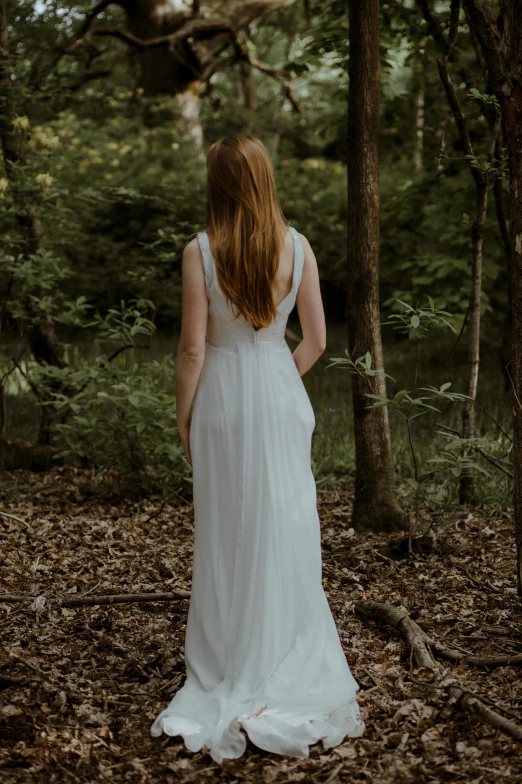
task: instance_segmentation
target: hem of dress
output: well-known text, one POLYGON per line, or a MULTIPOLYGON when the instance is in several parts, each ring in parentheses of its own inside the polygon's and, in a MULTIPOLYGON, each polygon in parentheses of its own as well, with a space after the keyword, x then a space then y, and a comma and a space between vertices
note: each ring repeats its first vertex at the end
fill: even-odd
POLYGON ((246 749, 247 737, 256 746, 268 752, 298 758, 309 758, 310 747, 322 741, 323 749, 330 749, 340 744, 347 738, 361 737, 366 727, 360 716, 357 699, 355 695, 348 702, 332 711, 301 716, 281 708, 263 709, 256 714, 235 716, 215 739, 211 737, 212 729, 188 717, 159 715, 151 727, 151 735, 158 738, 163 733, 172 737, 181 736, 188 750, 193 752, 206 751, 218 765, 225 759, 240 758, 246 749))

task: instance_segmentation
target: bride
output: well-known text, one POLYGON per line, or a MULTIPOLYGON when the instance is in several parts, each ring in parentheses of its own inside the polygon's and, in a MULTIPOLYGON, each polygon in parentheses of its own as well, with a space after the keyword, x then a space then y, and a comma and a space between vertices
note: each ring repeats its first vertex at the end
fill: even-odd
POLYGON ((250 137, 229 137, 211 146, 207 161, 208 228, 189 243, 183 254, 182 271, 183 292, 182 325, 176 368, 177 422, 186 457, 193 467, 195 534, 192 590, 186 632, 186 682, 152 724, 151 735, 181 735, 189 751, 207 750, 216 762, 243 755, 247 735, 258 748, 295 757, 309 756, 309 746, 321 740, 326 749, 341 743, 346 736, 359 737, 364 729, 356 698, 358 686, 350 672, 322 585, 320 529, 316 505, 316 489, 310 463, 314 413, 301 379, 325 349, 325 325, 316 260, 307 239, 286 223, 278 200, 270 158, 262 142, 250 137), (296 303, 303 336, 293 355, 284 339, 287 319, 296 303))

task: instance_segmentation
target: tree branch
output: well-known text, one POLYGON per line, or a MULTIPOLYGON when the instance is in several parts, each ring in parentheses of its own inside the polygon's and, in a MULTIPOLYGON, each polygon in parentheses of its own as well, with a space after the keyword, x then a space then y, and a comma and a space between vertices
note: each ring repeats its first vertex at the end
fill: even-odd
POLYGON ((95 69, 91 70, 87 69, 81 77, 67 87, 69 89, 75 91, 79 89, 89 82, 101 78, 111 75, 120 64, 138 53, 135 49, 134 51, 128 51, 115 58, 112 63, 105 68, 95 69))
MULTIPOLYGON (((409 616, 407 610, 387 604, 368 600, 360 600, 355 603, 355 611, 361 617, 382 622, 392 626, 400 631, 410 643, 412 652, 416 659, 418 666, 435 669, 437 665, 432 659, 425 644, 429 644, 440 654, 444 651, 448 660, 455 662, 487 667, 496 666, 522 666, 522 656, 506 657, 469 657, 459 652, 449 650, 431 640, 426 634, 409 616)), ((517 740, 522 740, 522 727, 506 718, 489 706, 490 701, 471 692, 454 680, 447 680, 439 685, 413 680, 415 684, 434 689, 443 689, 456 706, 497 730, 504 732, 517 740)))
POLYGON ((409 643, 418 666, 424 668, 435 669, 436 666, 426 646, 429 639, 422 629, 410 617, 407 611, 403 608, 396 608, 391 605, 369 600, 360 600, 355 603, 355 613, 361 617, 382 622, 395 628, 403 634, 409 643))
POLYGON ((463 652, 447 648, 428 636, 420 626, 410 618, 407 610, 403 608, 398 608, 388 604, 369 600, 360 600, 355 603, 355 611, 360 617, 384 623, 393 627, 402 633, 413 648, 413 653, 419 667, 434 669, 436 665, 429 652, 428 647, 440 658, 451 662, 484 669, 508 666, 518 667, 522 666, 522 654, 510 655, 482 656, 471 656, 463 652))
POLYGON ((477 184, 484 184, 484 177, 482 172, 475 162, 475 154, 471 143, 467 121, 463 113, 459 99, 448 70, 448 60, 452 54, 458 30, 460 11, 460 0, 451 0, 450 26, 447 38, 444 44, 442 55, 437 61, 439 73, 447 99, 453 114, 463 149, 471 173, 477 184))
POLYGON ((478 3, 474 0, 464 0, 464 2, 470 25, 477 39, 494 87, 502 75, 503 71, 499 37, 485 10, 485 6, 478 3))
POLYGON ((93 8, 86 13, 85 19, 78 33, 78 38, 82 37, 87 33, 95 19, 109 6, 115 4, 120 5, 122 4, 120 0, 99 0, 93 8))
POLYGON ((254 58, 248 58, 249 64, 254 68, 280 82, 283 96, 288 99, 296 113, 301 113, 301 107, 292 92, 291 86, 293 79, 287 72, 274 68, 265 64, 254 58))
MULTIPOLYGON (((174 32, 151 39, 142 39, 126 29, 114 27, 92 27, 93 20, 113 2, 123 6, 122 0, 101 0, 88 14, 74 40, 60 52, 58 59, 65 54, 72 54, 81 47, 95 48, 94 38, 111 37, 121 41, 138 52, 142 52, 161 47, 167 47, 170 51, 182 64, 187 65, 180 50, 184 44, 190 44, 196 41, 208 41, 220 35, 233 35, 254 21, 273 11, 279 10, 293 4, 297 0, 241 0, 226 4, 222 17, 201 17, 199 13, 201 4, 195 1, 188 16, 181 16, 181 24, 174 32)), ((123 58, 119 58, 106 68, 100 69, 77 80, 73 86, 74 90, 88 81, 109 75, 119 65, 123 58)), ((288 74, 281 78, 276 69, 272 69, 275 73, 269 74, 283 82, 283 90, 295 109, 299 112, 298 104, 291 92, 288 74)), ((269 73, 269 67, 260 64, 259 69, 269 73)), ((200 77, 198 72, 195 77, 200 77)))
POLYGON ((451 0, 450 13, 450 25, 446 42, 444 46, 442 57, 447 60, 451 56, 456 39, 458 31, 460 12, 460 0, 451 0))
MULTIPOLYGON (((471 444, 471 448, 485 459, 492 465, 512 479, 514 478, 514 473, 501 464, 498 458, 496 458, 483 450, 483 449, 475 445, 471 444)), ((462 438, 462 434, 457 430, 442 423, 437 423, 437 426, 462 438)))
MULTIPOLYGON (((141 603, 155 601, 176 601, 180 599, 186 599, 190 598, 190 591, 179 590, 174 592, 154 593, 102 595, 94 596, 93 595, 76 597, 72 596, 65 596, 58 600, 58 606, 65 607, 91 606, 134 603, 141 603)), ((15 603, 33 601, 35 596, 23 596, 0 593, 0 603, 15 603)))

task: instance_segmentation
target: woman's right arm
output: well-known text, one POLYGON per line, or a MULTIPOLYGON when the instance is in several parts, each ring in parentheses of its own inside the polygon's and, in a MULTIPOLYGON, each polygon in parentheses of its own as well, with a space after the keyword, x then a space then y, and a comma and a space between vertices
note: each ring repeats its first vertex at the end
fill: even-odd
POLYGON ((176 408, 178 428, 187 459, 191 464, 190 443, 190 422, 192 405, 195 397, 205 355, 205 341, 208 311, 208 304, 203 263, 198 241, 194 239, 185 248, 182 261, 182 324, 175 369, 176 408))
POLYGON ((318 270, 316 258, 308 241, 304 235, 300 235, 304 250, 304 263, 302 277, 296 300, 299 318, 304 338, 293 353, 294 360, 301 376, 305 374, 313 365, 324 351, 326 344, 326 327, 320 287, 318 270))

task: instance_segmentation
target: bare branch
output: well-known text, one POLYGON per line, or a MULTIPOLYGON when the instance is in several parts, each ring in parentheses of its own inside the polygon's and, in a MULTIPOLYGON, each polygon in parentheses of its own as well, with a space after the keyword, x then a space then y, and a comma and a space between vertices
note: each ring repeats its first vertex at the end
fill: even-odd
MULTIPOLYGON (((360 600, 355 603, 355 611, 359 616, 387 624, 399 630, 406 638, 411 646, 411 653, 415 656, 418 666, 434 669, 438 666, 433 661, 426 646, 430 645, 440 656, 455 663, 464 663, 480 667, 517 666, 522 665, 522 656, 488 657, 471 657, 456 651, 451 651, 436 643, 410 618, 407 610, 384 603, 367 600, 360 600)), ((522 727, 496 712, 504 709, 496 705, 497 711, 489 707, 491 701, 471 692, 452 679, 448 679, 438 684, 421 682, 412 678, 416 684, 427 688, 444 690, 447 695, 455 704, 466 712, 492 727, 505 733, 518 740, 522 740, 522 727)))
POLYGON ((111 75, 113 72, 120 64, 136 54, 136 51, 127 51, 114 59, 111 64, 105 68, 86 70, 83 75, 70 85, 68 88, 74 91, 79 89, 89 82, 101 78, 111 75))
POLYGON ((460 13, 460 0, 451 0, 450 15, 450 25, 446 42, 443 51, 443 58, 448 59, 452 53, 453 48, 457 37, 460 13))
POLYGON ((92 606, 123 603, 140 603, 154 601, 176 601, 180 599, 186 599, 190 598, 190 591, 179 590, 174 592, 162 593, 124 594, 97 596, 88 596, 77 598, 65 598, 62 602, 62 606, 66 607, 83 606, 92 606))
POLYGON ((422 629, 410 617, 406 609, 394 607, 391 605, 369 600, 360 600, 355 603, 355 610, 358 615, 371 620, 377 620, 394 627, 404 635, 409 643, 418 666, 422 668, 434 669, 436 666, 426 646, 429 639, 422 629))
MULTIPOLYGON (((180 16, 178 29, 168 34, 149 39, 142 39, 126 29, 114 27, 91 27, 94 19, 113 2, 123 6, 122 0, 101 0, 87 16, 74 40, 61 51, 57 61, 65 54, 71 54, 82 47, 94 49, 99 53, 94 44, 94 38, 110 37, 122 41, 136 52, 143 52, 162 47, 167 47, 180 63, 193 68, 183 57, 182 46, 199 41, 208 41, 223 35, 230 36, 269 13, 292 5, 297 0, 239 0, 225 4, 222 15, 202 18, 199 14, 201 3, 194 2, 189 16, 180 16)), ((117 58, 108 66, 86 75, 75 82, 72 89, 77 89, 87 82, 111 74, 124 58, 117 58)), ((284 77, 283 92, 298 112, 298 105, 290 90, 288 75, 284 77)), ((272 76, 281 80, 280 76, 273 72, 272 76)), ((196 79, 202 75, 194 71, 196 79)))
POLYGON ((256 59, 249 58, 248 61, 252 67, 269 76, 280 81, 282 90, 283 96, 288 99, 295 111, 299 113, 301 112, 301 108, 291 89, 292 81, 293 81, 291 75, 284 71, 273 68, 263 63, 256 59))
POLYGON ((93 8, 86 14, 85 19, 78 33, 78 38, 83 37, 87 33, 95 19, 109 6, 114 4, 121 5, 120 0, 99 0, 93 8))
MULTIPOLYGON (((79 597, 69 596, 65 596, 58 600, 59 606, 65 607, 88 606, 108 605, 124 603, 141 603, 155 601, 174 601, 190 598, 190 591, 179 590, 178 591, 161 593, 123 594, 90 596, 84 595, 79 597)), ((35 596, 23 596, 0 593, 0 603, 19 603, 29 601, 34 601, 35 596)))

